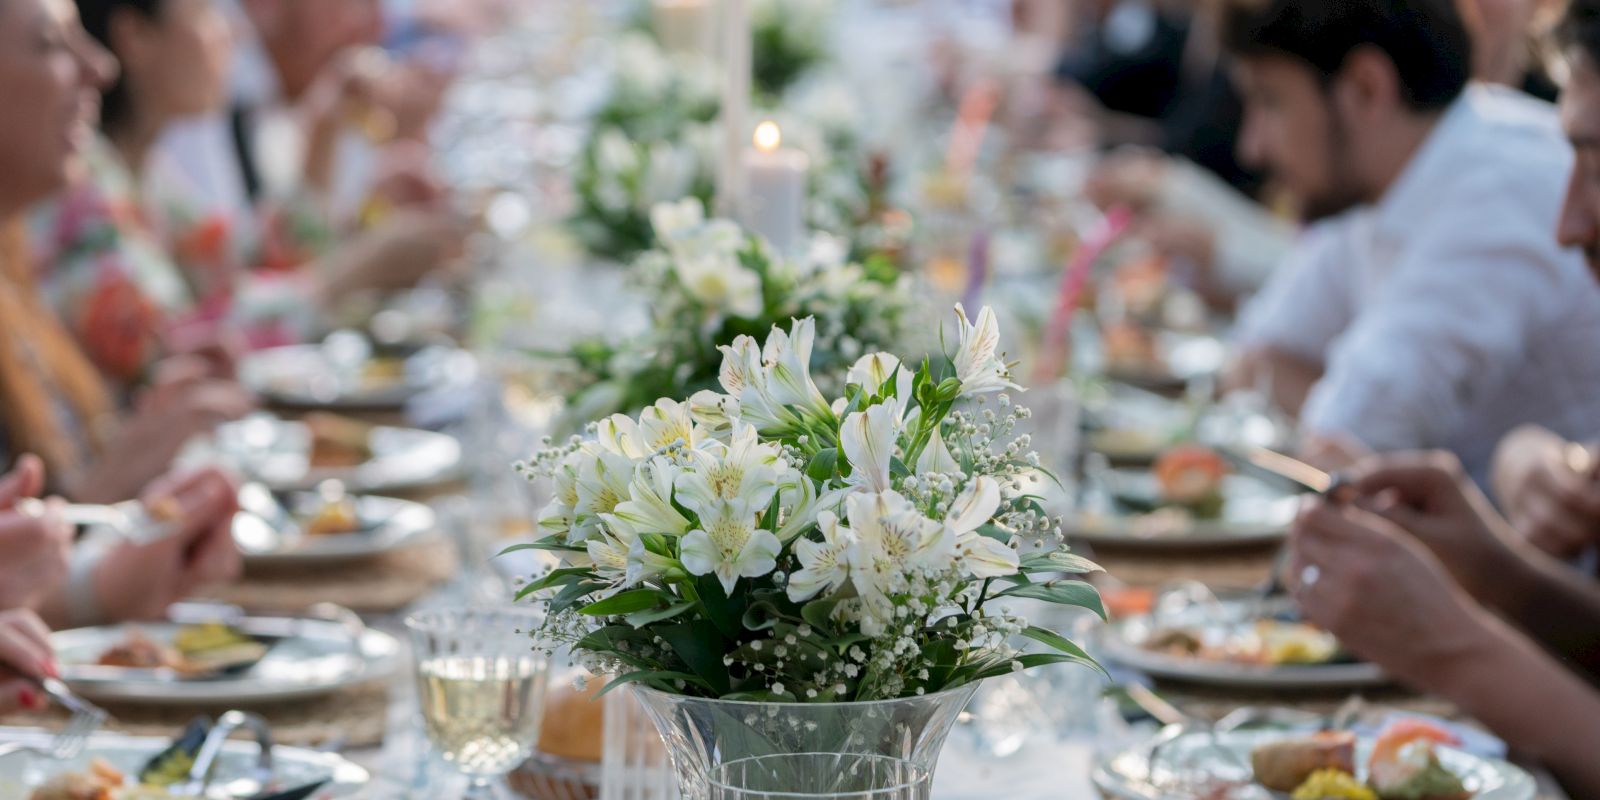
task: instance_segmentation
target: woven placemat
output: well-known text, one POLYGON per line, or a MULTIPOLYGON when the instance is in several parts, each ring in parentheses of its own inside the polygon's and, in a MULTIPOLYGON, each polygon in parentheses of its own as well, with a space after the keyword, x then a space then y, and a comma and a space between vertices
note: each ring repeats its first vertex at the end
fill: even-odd
POLYGON ((252 612, 276 614, 298 614, 319 603, 334 603, 361 613, 392 613, 409 606, 455 575, 458 565, 458 556, 454 542, 442 537, 413 547, 389 553, 368 561, 333 565, 251 568, 242 579, 228 585, 212 587, 201 594, 204 598, 238 605, 252 612))
MULTIPOLYGON (((386 682, 375 681, 317 698, 279 703, 235 705, 214 707, 198 706, 165 707, 146 704, 107 703, 102 706, 114 717, 103 727, 109 731, 141 736, 168 737, 177 735, 189 721, 200 715, 217 716, 233 708, 260 714, 270 723, 275 742, 286 746, 315 748, 333 743, 342 748, 376 747, 382 744, 387 726, 389 691, 386 682)), ((67 721, 66 713, 53 707, 50 712, 26 716, 18 714, 0 716, 0 726, 40 727, 52 730, 61 728, 67 721)))

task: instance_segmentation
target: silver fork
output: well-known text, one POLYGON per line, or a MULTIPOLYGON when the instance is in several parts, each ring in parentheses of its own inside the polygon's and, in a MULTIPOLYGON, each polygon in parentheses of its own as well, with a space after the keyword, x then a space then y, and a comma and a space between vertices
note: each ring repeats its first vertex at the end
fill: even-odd
POLYGON ((107 712, 77 696, 62 682, 54 678, 44 678, 34 682, 54 700, 72 713, 65 727, 55 734, 49 744, 43 747, 17 743, 0 745, 0 758, 19 753, 28 753, 57 761, 74 759, 82 754, 90 735, 98 731, 109 717, 107 712))

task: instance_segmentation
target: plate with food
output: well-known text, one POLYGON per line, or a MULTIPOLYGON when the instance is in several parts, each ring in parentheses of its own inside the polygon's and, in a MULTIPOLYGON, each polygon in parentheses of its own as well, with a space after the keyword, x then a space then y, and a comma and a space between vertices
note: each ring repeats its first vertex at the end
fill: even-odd
POLYGON ((1090 472, 1076 512, 1066 517, 1067 534, 1095 546, 1151 548, 1188 548, 1254 545, 1279 541, 1285 538, 1299 503, 1294 495, 1250 476, 1234 474, 1227 461, 1211 449, 1196 445, 1181 445, 1165 451, 1151 469, 1104 469, 1090 472))
POLYGON ((1103 373, 1107 378, 1134 386, 1160 392, 1181 392, 1191 381, 1218 374, 1226 363, 1227 347, 1220 339, 1209 335, 1155 330, 1131 323, 1119 323, 1106 326, 1101 333, 1103 373))
POLYGON ((361 494, 411 491, 450 482, 460 474, 462 454, 459 442, 449 435, 419 429, 383 426, 329 413, 313 413, 296 422, 261 414, 218 427, 215 434, 216 455, 247 477, 275 491, 309 491, 325 481, 339 481, 351 492, 361 494))
MULTIPOLYGON (((0 756, 0 796, 25 800, 173 800, 191 795, 176 792, 196 762, 213 728, 209 719, 199 719, 174 740, 101 733, 90 738, 83 753, 76 758, 47 762, 20 752, 0 756)), ((315 800, 358 797, 371 779, 365 770, 336 755, 295 748, 267 746, 268 762, 264 762, 261 742, 229 741, 220 746, 206 797, 216 800, 315 800)), ((0 729, 0 755, 16 747, 47 747, 53 735, 45 731, 22 729, 0 729)))
POLYGON ((274 493, 261 483, 248 484, 240 490, 241 514, 234 519, 233 534, 247 565, 265 566, 334 563, 363 560, 427 541, 438 535, 435 512, 426 505, 402 499, 350 493, 337 481, 328 481, 309 492, 274 493))
POLYGON ((1102 793, 1117 800, 1534 800, 1537 786, 1528 772, 1501 760, 1482 757, 1460 750, 1453 734, 1424 720, 1398 719, 1372 738, 1341 731, 1297 733, 1274 730, 1216 732, 1169 729, 1154 741, 1110 756, 1095 768, 1093 780, 1102 793))
POLYGON ((52 634, 63 680, 76 691, 93 701, 212 706, 280 701, 322 696, 356 684, 388 677, 398 665, 399 643, 390 635, 343 621, 295 618, 243 617, 228 622, 131 624, 66 630, 52 634))
POLYGON ((1114 621, 1096 634, 1105 658, 1159 679, 1242 689, 1299 691, 1356 689, 1388 684, 1388 679, 1377 666, 1359 661, 1344 649, 1333 635, 1302 620, 1287 597, 1261 603, 1254 600, 1224 600, 1193 604, 1175 611, 1164 608, 1166 603, 1158 598, 1155 612, 1114 621))
POLYGON ((475 374, 475 362, 470 353, 455 347, 387 348, 374 346, 357 334, 346 337, 330 337, 324 344, 289 346, 258 351, 240 360, 239 380, 272 405, 300 410, 315 409, 382 411, 400 410, 414 397, 423 392, 470 382, 475 374))

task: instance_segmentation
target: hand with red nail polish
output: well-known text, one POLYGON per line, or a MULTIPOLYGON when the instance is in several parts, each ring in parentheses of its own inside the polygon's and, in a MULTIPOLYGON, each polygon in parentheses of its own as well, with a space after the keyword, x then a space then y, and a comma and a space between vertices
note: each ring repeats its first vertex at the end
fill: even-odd
POLYGON ((34 686, 31 680, 51 675, 54 670, 55 658, 49 639, 50 631, 33 611, 22 609, 0 610, 0 714, 19 708, 31 711, 43 710, 48 704, 34 686))

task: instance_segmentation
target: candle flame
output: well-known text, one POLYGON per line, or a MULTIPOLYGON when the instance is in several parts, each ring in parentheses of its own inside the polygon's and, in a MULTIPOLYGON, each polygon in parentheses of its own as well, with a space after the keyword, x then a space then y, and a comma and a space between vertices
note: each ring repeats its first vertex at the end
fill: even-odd
POLYGON ((764 152, 771 152, 777 150, 781 143, 781 130, 776 122, 768 120, 759 124, 755 130, 754 141, 756 148, 764 152))

